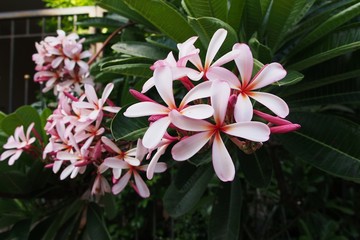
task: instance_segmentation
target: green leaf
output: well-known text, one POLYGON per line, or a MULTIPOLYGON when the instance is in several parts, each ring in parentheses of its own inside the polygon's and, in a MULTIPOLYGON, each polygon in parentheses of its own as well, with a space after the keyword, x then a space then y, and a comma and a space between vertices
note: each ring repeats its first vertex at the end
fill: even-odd
POLYGON ((139 13, 129 8, 129 6, 122 0, 96 0, 96 3, 101 7, 110 11, 114 12, 131 20, 132 20, 137 23, 141 23, 147 26, 148 26, 152 27, 151 23, 144 18, 141 13, 139 13))
POLYGON ((27 240, 29 236, 32 220, 30 219, 26 219, 16 223, 12 228, 10 232, 10 236, 7 238, 10 240, 14 239, 19 240, 27 240))
POLYGON ((196 18, 203 17, 212 17, 225 21, 227 20, 227 0, 184 0, 184 4, 186 5, 186 9, 188 10, 190 15, 196 18))
POLYGON ((207 188, 209 182, 213 176, 213 172, 212 165, 210 164, 203 166, 197 167, 184 163, 177 173, 175 178, 165 193, 163 199, 165 208, 169 215, 173 217, 178 217, 185 214, 193 208, 200 199, 207 188))
POLYGON ((246 38, 249 39, 256 32, 257 32, 261 29, 261 25, 263 21, 263 17, 261 5, 260 0, 250 0, 252 1, 247 0, 245 6, 245 10, 243 13, 244 16, 243 20, 244 30, 245 28, 246 38))
POLYGON ((228 23, 232 28, 237 30, 240 29, 242 16, 243 16, 243 9, 244 11, 246 1, 244 0, 231 0, 229 1, 230 5, 228 12, 228 19, 227 21, 228 23))
POLYGON ((286 34, 288 32, 302 19, 313 4, 314 4, 315 0, 276 0, 278 1, 273 1, 267 25, 267 40, 268 46, 272 47, 279 45, 279 44, 286 34))
POLYGON ((272 176, 273 169, 272 166, 272 162, 264 147, 263 147, 252 154, 246 154, 239 150, 239 156, 240 168, 249 184, 255 187, 260 188, 266 188, 270 183, 272 176))
POLYGON ((177 42, 183 42, 189 38, 195 35, 195 33, 191 28, 186 20, 179 11, 166 2, 159 0, 135 0, 137 1, 129 0, 123 0, 123 2, 127 4, 127 6, 141 15, 150 22, 162 32, 177 42))
POLYGON ((286 76, 284 78, 277 82, 275 84, 279 86, 286 86, 295 84, 301 81, 304 77, 304 75, 299 72, 291 70, 289 71, 288 71, 286 76))
POLYGON ((331 17, 321 24, 311 32, 307 34, 306 35, 299 43, 296 48, 296 49, 293 50, 292 54, 298 53, 299 52, 324 36, 350 20, 356 16, 360 15, 360 3, 359 3, 352 5, 331 17))
POLYGON ((52 222, 50 226, 46 229, 45 233, 42 238, 44 240, 50 239, 54 239, 60 228, 68 221, 74 218, 74 215, 81 213, 83 210, 85 202, 83 200, 77 199, 76 199, 71 204, 64 206, 61 210, 57 212, 55 219, 52 222))
POLYGON ((254 37, 252 37, 249 41, 249 45, 251 49, 253 56, 253 57, 257 59, 263 63, 270 63, 272 60, 272 54, 271 49, 270 49, 266 46, 262 44, 254 37))
POLYGON ((33 107, 29 106, 23 106, 19 108, 14 112, 15 113, 10 114, 4 118, 1 124, 1 129, 2 127, 3 131, 9 135, 12 135, 17 127, 23 124, 24 128, 25 133, 27 128, 32 122, 36 123, 34 127, 38 133, 42 134, 44 132, 40 117, 38 113, 33 107))
POLYGON ((288 102, 290 106, 304 107, 307 106, 318 106, 330 104, 345 104, 360 103, 360 91, 353 91, 335 92, 331 91, 327 92, 320 89, 318 93, 318 91, 312 91, 311 93, 295 95, 291 97, 292 98, 287 101, 288 102))
POLYGON ((163 49, 153 44, 142 42, 119 42, 121 43, 114 44, 111 48, 117 52, 127 54, 132 56, 146 58, 154 60, 165 59, 169 51, 167 49, 163 49))
POLYGON ((150 69, 151 64, 142 64, 138 63, 140 64, 127 64, 115 65, 103 68, 102 71, 105 73, 114 73, 126 76, 134 76, 138 77, 149 78, 151 77, 153 73, 150 69))
POLYGON ((198 153, 196 154, 188 160, 190 163, 198 167, 204 164, 210 163, 212 160, 212 152, 208 150, 202 153, 198 153))
POLYGON ((354 51, 358 49, 360 49, 360 41, 356 42, 351 43, 331 49, 325 52, 320 53, 298 62, 287 67, 287 68, 296 70, 300 71, 304 69, 317 64, 346 53, 354 51))
POLYGON ((94 26, 92 27, 105 28, 111 28, 116 29, 123 25, 127 23, 127 19, 126 21, 121 21, 109 18, 103 17, 91 17, 93 18, 88 18, 82 21, 77 23, 78 26, 89 27, 94 26))
POLYGON ((111 124, 111 128, 112 134, 115 140, 125 140, 134 141, 138 139, 139 138, 141 138, 147 129, 149 124, 146 118, 142 117, 143 118, 129 118, 124 116, 123 114, 125 111, 127 107, 123 107, 116 115, 112 121, 111 124))
POLYGON ((227 37, 220 50, 220 54, 224 54, 232 49, 232 47, 238 40, 237 35, 235 31, 231 26, 224 22, 218 19, 210 17, 193 18, 189 17, 189 22, 190 24, 196 32, 199 37, 200 40, 205 48, 207 47, 213 35, 219 28, 223 28, 227 30, 227 37))
POLYGON ((289 118, 292 122, 301 124, 301 128, 299 131, 277 136, 288 151, 308 163, 324 171, 334 175, 348 179, 360 179, 360 149, 355 143, 360 142, 360 126, 341 118, 322 114, 300 112, 289 115, 289 118))
POLYGON ((1 171, 0 174, 0 192, 4 195, 8 194, 9 195, 17 195, 19 196, 28 194, 31 190, 31 185, 26 175, 18 171, 14 170, 9 170, 7 171, 1 171))
POLYGON ((210 218, 208 233, 210 234, 208 239, 217 240, 223 239, 230 240, 235 240, 239 238, 240 226, 242 203, 242 199, 241 182, 236 176, 232 182, 222 183, 221 186, 222 188, 218 191, 217 196, 210 218))
POLYGON ((104 218, 102 209, 100 209, 100 207, 94 203, 90 203, 88 206, 87 211, 87 222, 86 226, 84 230, 83 237, 84 239, 93 240, 100 240, 98 239, 104 240, 111 239, 111 238, 107 229, 104 218))

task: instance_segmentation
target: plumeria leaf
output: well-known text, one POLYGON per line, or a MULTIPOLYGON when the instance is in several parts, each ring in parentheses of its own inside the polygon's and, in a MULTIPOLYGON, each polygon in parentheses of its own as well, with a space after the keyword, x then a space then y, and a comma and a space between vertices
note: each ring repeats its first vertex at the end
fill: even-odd
POLYGON ((43 240, 50 239, 54 239, 58 232, 61 227, 68 221, 74 218, 78 218, 84 207, 85 202, 84 201, 80 199, 75 199, 71 204, 66 206, 60 211, 58 211, 54 219, 49 227, 47 228, 45 233, 42 238, 43 240))
POLYGON ((187 9, 189 14, 190 15, 194 17, 212 17, 217 18, 223 21, 226 21, 227 17, 227 0, 200 0, 196 1, 186 0, 182 2, 185 4, 185 9, 187 9))
POLYGON ((356 16, 360 15, 360 4, 359 2, 350 6, 338 13, 330 17, 311 32, 305 35, 305 36, 299 43, 296 49, 296 51, 293 51, 292 54, 298 53, 299 52, 321 38, 329 33, 343 24, 347 22, 356 16))
POLYGON ((240 29, 241 23, 241 19, 242 19, 246 1, 240 0, 232 0, 227 2, 230 2, 230 5, 228 13, 228 18, 227 23, 234 29, 240 29))
POLYGON ((12 196, 12 195, 17 196, 22 196, 27 194, 31 192, 31 185, 26 175, 18 171, 14 170, 9 170, 7 171, 1 171, 0 174, 0 192, 7 195, 12 196))
POLYGON ((195 206, 202 196, 206 189, 209 182, 214 174, 213 168, 210 164, 198 167, 195 167, 186 163, 179 169, 174 180, 166 191, 163 199, 165 208, 169 215, 173 217, 178 217, 185 214, 189 211, 195 206))
POLYGON ((208 239, 238 239, 239 235, 240 227, 241 214, 242 204, 242 199, 241 182, 236 176, 232 182, 222 182, 215 201, 210 218, 209 227, 208 231, 209 237, 208 239))
POLYGON ((210 163, 212 160, 212 155, 211 151, 207 151, 203 153, 200 153, 196 154, 188 160, 191 164, 193 164, 198 167, 204 164, 210 163))
POLYGON ((131 0, 123 0, 122 2, 126 3, 129 8, 130 8, 142 16, 148 21, 150 22, 163 33, 165 34, 177 42, 183 42, 188 38, 195 35, 195 33, 181 13, 172 6, 165 1, 157 0, 139 0, 135 1, 131 0), (163 20, 166 19, 166 21, 163 20))
POLYGON ((2 127, 3 131, 9 135, 12 135, 17 127, 21 125, 24 125, 25 130, 32 122, 36 123, 34 127, 38 133, 42 134, 44 132, 40 117, 38 113, 33 107, 25 105, 17 109, 14 113, 10 114, 4 118, 1 124, 1 129, 2 127))
POLYGON ((263 147, 258 150, 252 154, 247 154, 240 152, 238 156, 239 157, 240 167, 247 181, 253 186, 259 188, 263 188, 267 187, 270 183, 272 176, 273 169, 271 160, 266 151, 264 147, 263 147))
POLYGON ((146 78, 150 78, 152 76, 152 72, 150 69, 151 64, 147 64, 135 63, 133 64, 126 64, 116 65, 108 67, 103 68, 102 71, 105 73, 113 73, 128 76, 134 76, 146 78))
POLYGON ((111 48, 117 52, 127 54, 132 56, 146 58, 154 60, 162 59, 166 58, 168 51, 167 49, 163 49, 159 47, 149 43, 139 42, 121 42, 113 45, 111 48))
POLYGON ((87 223, 85 227, 83 235, 84 239, 94 240, 105 239, 103 240, 111 239, 105 223, 103 212, 98 205, 94 203, 90 203, 88 206, 87 211, 87 223))
POLYGON ((135 11, 128 6, 124 1, 114 0, 96 0, 97 4, 101 7, 108 10, 119 14, 120 15, 125 17, 135 22, 144 24, 151 27, 152 26, 149 21, 142 16, 142 14, 135 11))
POLYGON ((78 26, 86 27, 90 27, 109 28, 115 29, 119 28, 119 26, 126 24, 127 20, 128 19, 123 18, 121 22, 120 19, 116 19, 100 17, 90 17, 92 18, 88 18, 82 21, 77 23, 78 26))
POLYGON ((111 124, 111 128, 112 134, 116 141, 117 140, 126 140, 133 141, 139 139, 137 138, 142 138, 142 137, 146 131, 149 125, 148 121, 147 121, 146 117, 138 118, 129 118, 124 116, 123 114, 125 111, 127 107, 123 107, 116 115, 112 121, 111 124))
POLYGON ((263 21, 263 17, 261 5, 260 0, 254 0, 250 1, 245 1, 245 10, 244 10, 246 14, 244 14, 243 23, 246 35, 248 39, 256 32, 259 30, 261 25, 263 21))
POLYGON ((289 116, 290 121, 301 124, 301 129, 296 132, 278 136, 282 143, 289 152, 299 157, 304 161, 324 171, 337 176, 349 179, 360 180, 360 149, 355 143, 360 142, 360 126, 347 120, 337 117, 323 114, 298 112, 289 116))
POLYGON ((292 85, 297 83, 301 81, 304 77, 305 76, 301 73, 296 71, 290 70, 291 71, 287 71, 287 75, 284 78, 279 81, 274 83, 275 84, 279 86, 292 85))
POLYGON ((262 62, 266 63, 270 63, 272 59, 272 56, 271 49, 270 49, 266 46, 262 44, 254 37, 252 37, 249 41, 249 45, 252 51, 253 57, 257 59, 262 62))
POLYGON ((15 224, 14 225, 12 228, 8 237, 8 239, 24 239, 24 240, 29 238, 30 230, 32 222, 32 220, 30 219, 27 219, 20 221, 15 224))
POLYGON ((220 28, 224 28, 227 32, 227 36, 224 43, 220 50, 220 54, 224 54, 231 50, 233 45, 238 41, 237 35, 235 30, 228 24, 227 23, 215 18, 210 17, 206 17, 196 18, 189 17, 189 22, 190 24, 196 32, 198 36, 204 47, 207 47, 214 33, 220 28))
POLYGON ((272 3, 271 12, 270 10, 269 19, 267 25, 267 33, 268 45, 272 47, 276 46, 280 42, 287 32, 293 28, 293 26, 301 20, 312 5, 314 4, 315 0, 279 0, 281 1, 276 1, 272 3))

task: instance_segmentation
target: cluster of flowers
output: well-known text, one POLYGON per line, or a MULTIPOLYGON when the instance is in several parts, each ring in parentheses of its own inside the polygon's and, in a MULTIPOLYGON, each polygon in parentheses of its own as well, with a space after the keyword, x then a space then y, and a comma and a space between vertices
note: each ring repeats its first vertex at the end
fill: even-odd
POLYGON ((39 43, 35 44, 38 53, 32 55, 33 60, 36 64, 36 71, 38 71, 34 76, 34 81, 42 84, 42 83, 46 82, 42 92, 46 92, 53 89, 55 96, 57 92, 74 91, 79 94, 83 93, 81 88, 84 83, 93 84, 93 80, 89 74, 89 65, 83 60, 91 56, 91 52, 87 50, 83 51, 83 43, 85 39, 79 39, 79 37, 76 33, 72 33, 67 36, 63 30, 57 30, 58 37, 49 36, 39 43))
MULTIPOLYGON (((122 141, 117 142, 111 139, 108 123, 120 109, 108 99, 114 86, 111 82, 104 89, 101 98, 98 97, 93 86, 89 84, 84 84, 84 93, 73 88, 62 91, 58 98, 58 107, 48 119, 45 129, 50 136, 48 143, 43 150, 43 158, 51 162, 45 166, 57 173, 61 170, 60 179, 73 178, 87 170, 89 165, 95 176, 92 188, 93 195, 99 195, 105 192, 120 193, 129 183, 141 197, 148 197, 151 193, 138 172, 144 170, 148 179, 152 179, 154 174, 164 172, 168 166, 159 160, 169 146, 172 146, 171 153, 174 160, 179 161, 187 160, 205 147, 212 149, 212 161, 216 175, 223 181, 233 181, 235 174, 234 164, 222 138, 226 136, 244 152, 251 153, 261 146, 262 142, 267 141, 271 133, 283 133, 293 131, 301 127, 284 119, 290 113, 287 105, 280 97, 258 90, 285 77, 286 72, 280 64, 274 63, 266 65, 252 78, 253 65, 254 61, 249 47, 245 44, 235 44, 230 52, 213 62, 215 57, 226 37, 227 31, 220 28, 211 39, 203 66, 199 55, 200 51, 194 45, 198 37, 193 37, 178 45, 179 53, 177 61, 171 51, 165 59, 156 61, 151 68, 155 74, 143 85, 142 93, 131 89, 132 95, 141 101, 128 107, 124 113, 128 118, 149 116, 150 125, 143 137, 137 143, 122 141), (174 90, 174 80, 179 80, 188 91, 179 104, 175 103, 174 90), (144 94, 154 86, 165 104, 158 103, 144 94), (271 110, 275 116, 254 109, 254 100, 271 110), (223 65, 232 61, 236 64, 239 77, 223 65), (108 182, 109 170, 111 170, 112 188, 108 182), (254 121, 255 114, 261 121, 254 121), (133 174, 134 181, 130 180, 133 174), (172 136, 173 131, 177 136, 172 136)), ((37 46, 39 53, 33 60, 38 64, 37 69, 46 65, 53 71, 55 67, 69 71, 77 69, 73 66, 78 65, 78 72, 85 71, 85 65, 80 59, 89 55, 81 53, 80 45, 69 52, 78 54, 78 61, 74 61, 62 54, 58 55, 54 53, 63 46, 62 51, 67 52, 67 44, 75 39, 75 35, 66 36, 60 31, 58 37, 48 38, 41 44, 37 46), (51 58, 43 51, 47 45, 55 47, 52 51, 57 57, 51 58)), ((29 137, 34 125, 30 125, 25 136, 23 127, 19 127, 4 146, 7 150, 1 155, 0 161, 10 157, 9 164, 13 164, 23 151, 28 151, 35 139, 29 137)), ((48 86, 63 85, 55 80, 48 86)))
POLYGON ((178 45, 179 53, 177 61, 171 52, 166 59, 157 61, 152 67, 154 71, 153 77, 145 83, 141 92, 132 91, 133 95, 141 101, 129 107, 123 114, 128 117, 137 117, 148 116, 151 123, 143 138, 143 144, 146 148, 153 149, 163 146, 163 142, 177 141, 171 150, 173 160, 183 161, 192 157, 208 143, 212 148, 212 161, 215 172, 221 181, 233 181, 235 174, 235 168, 231 157, 225 146, 221 135, 228 135, 230 140, 246 152, 249 146, 256 146, 269 139, 270 133, 282 133, 297 130, 300 126, 283 119, 289 114, 289 109, 285 101, 272 94, 258 90, 284 78, 287 73, 279 63, 271 63, 266 65, 252 78, 254 61, 250 48, 245 44, 238 43, 234 45, 231 51, 220 57, 217 61, 213 61, 224 41, 228 32, 224 29, 219 29, 214 34, 209 44, 204 63, 203 65, 198 50, 194 45, 198 37, 193 37, 178 45), (173 80, 180 80, 189 91, 177 106, 173 93, 173 80), (154 86, 165 104, 158 103, 143 94, 154 86), (254 109, 252 99, 270 109, 276 116, 270 115, 254 109), (223 66, 231 61, 235 62, 240 77, 223 66), (169 127, 177 130, 177 136, 170 139, 167 133, 169 127), (263 119, 268 124, 258 121, 253 121, 254 114, 263 119))

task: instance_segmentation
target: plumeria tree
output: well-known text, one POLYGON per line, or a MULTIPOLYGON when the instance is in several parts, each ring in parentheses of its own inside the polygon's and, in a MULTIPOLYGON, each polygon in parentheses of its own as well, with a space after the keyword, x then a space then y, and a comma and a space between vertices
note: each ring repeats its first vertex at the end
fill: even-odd
POLYGON ((358 75, 359 21, 360 5, 355 1, 249 1, 235 0, 231 1, 99 0, 98 4, 109 11, 108 17, 90 19, 79 24, 107 28, 111 33, 97 53, 90 53, 82 44, 94 41, 90 35, 87 41, 74 33, 68 34, 61 30, 35 44, 37 52, 33 56, 36 72, 33 79, 41 85, 44 92, 52 91, 56 99, 56 106, 38 110, 26 105, 12 113, 1 117, 3 147, 0 177, 2 184, 0 208, 3 214, 3 237, 39 239, 97 239, 149 237, 171 239, 209 239, 356 238, 359 234, 353 202, 344 202, 338 194, 329 194, 339 182, 346 187, 346 197, 356 197, 360 175, 359 150, 353 145, 359 138, 358 75), (149 221, 147 204, 152 206, 152 228, 146 228, 145 220, 149 221), (196 215, 202 221, 191 230, 196 215), (345 217, 347 221, 337 222, 337 217, 345 217), (135 227, 131 221, 140 216, 135 227))

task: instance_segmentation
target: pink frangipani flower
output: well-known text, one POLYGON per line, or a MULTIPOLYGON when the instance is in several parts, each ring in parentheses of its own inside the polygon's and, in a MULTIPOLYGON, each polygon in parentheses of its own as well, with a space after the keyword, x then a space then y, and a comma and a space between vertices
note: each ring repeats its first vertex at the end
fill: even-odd
POLYGON ((213 108, 206 104, 200 104, 188 106, 188 103, 194 100, 210 96, 210 91, 211 82, 203 82, 192 89, 185 95, 178 108, 176 105, 173 93, 173 85, 171 69, 166 67, 165 67, 160 71, 155 72, 155 86, 161 98, 163 99, 167 106, 164 106, 158 103, 148 101, 137 103, 129 107, 123 114, 127 117, 133 117, 150 116, 155 115, 159 118, 150 125, 143 138, 143 143, 145 147, 152 149, 156 147, 164 135, 171 122, 168 115, 173 109, 188 117, 196 119, 204 119, 213 115, 213 108))
POLYGON ((36 138, 32 136, 30 139, 30 134, 34 126, 34 123, 31 123, 28 128, 25 136, 24 130, 24 126, 20 126, 15 129, 14 135, 10 136, 7 141, 3 146, 4 149, 10 149, 3 152, 0 157, 0 161, 2 161, 10 157, 9 161, 8 162, 9 165, 13 165, 15 161, 19 158, 23 151, 24 151, 29 148, 31 144, 35 142, 36 138))
POLYGON ((287 116, 289 112, 289 109, 285 101, 278 97, 270 93, 255 91, 261 88, 280 80, 286 76, 286 70, 278 63, 271 63, 266 65, 251 79, 253 68, 253 57, 250 48, 245 44, 235 44, 233 48, 237 50, 239 54, 237 58, 235 58, 235 62, 239 71, 241 77, 240 81, 234 74, 224 76, 220 71, 215 73, 213 72, 211 76, 213 79, 217 79, 227 81, 232 88, 238 91, 238 94, 234 109, 234 117, 237 122, 250 121, 253 116, 253 105, 249 98, 251 98, 264 105, 277 115, 283 118, 287 116))
POLYGON ((225 119, 229 96, 230 96, 230 86, 225 82, 214 82, 212 86, 211 102, 214 109, 214 115, 215 125, 209 122, 204 120, 191 119, 174 111, 170 113, 171 122, 177 127, 184 130, 189 131, 199 132, 189 137, 185 137, 173 146, 172 151, 172 155, 174 159, 180 161, 187 160, 199 151, 208 141, 212 141, 212 160, 215 172, 221 181, 232 181, 235 175, 235 167, 222 139, 220 133, 224 133, 233 136, 259 142, 267 141, 269 138, 270 130, 266 124, 259 122, 242 122, 230 124, 226 124, 225 119))

